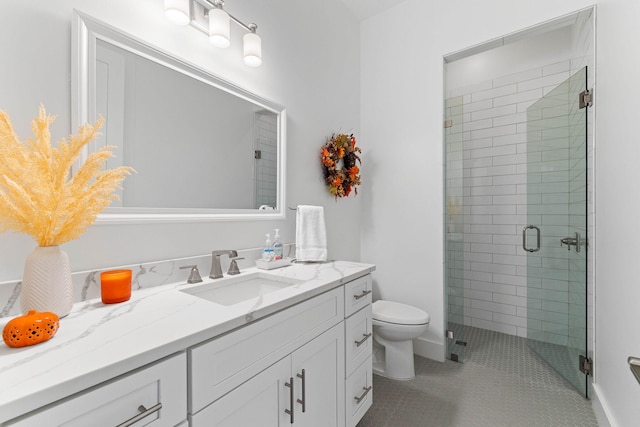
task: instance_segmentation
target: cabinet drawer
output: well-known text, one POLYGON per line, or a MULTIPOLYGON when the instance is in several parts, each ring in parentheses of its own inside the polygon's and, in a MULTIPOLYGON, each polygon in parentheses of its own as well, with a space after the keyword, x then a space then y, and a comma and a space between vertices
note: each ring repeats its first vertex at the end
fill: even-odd
POLYGON ((359 278, 345 284, 344 288, 345 296, 345 317, 349 317, 354 313, 367 305, 372 304, 372 276, 369 274, 360 278, 359 278))
POLYGON ((144 406, 150 414, 134 425, 141 425, 157 427, 173 427, 186 419, 187 412, 186 383, 187 370, 185 353, 181 353, 168 359, 124 376, 110 382, 51 405, 38 412, 6 425, 23 427, 60 426, 70 427, 103 426, 116 426, 142 413, 139 407, 144 406))
POLYGON ((346 383, 346 427, 353 427, 357 424, 371 406, 373 401, 372 357, 371 356, 360 365, 352 375, 347 378, 346 383))
POLYGON ((236 387, 331 327, 342 321, 344 317, 344 296, 341 288, 337 288, 241 328, 221 337, 195 347, 189 350, 191 379, 191 404, 190 413, 194 414, 232 389, 236 387))
POLYGON ((364 308, 345 320, 346 377, 347 377, 372 354, 372 342, 373 338, 372 331, 372 307, 369 305, 364 308))

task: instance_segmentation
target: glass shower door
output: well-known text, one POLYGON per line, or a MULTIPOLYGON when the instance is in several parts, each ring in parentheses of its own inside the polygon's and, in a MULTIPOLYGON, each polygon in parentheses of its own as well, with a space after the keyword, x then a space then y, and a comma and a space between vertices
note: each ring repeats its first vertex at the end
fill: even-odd
POLYGON ((586 89, 586 67, 572 76, 527 109, 527 224, 523 230, 523 250, 527 251, 527 329, 529 346, 584 395, 588 396, 588 383, 586 375, 579 369, 580 356, 587 356, 587 141, 587 109, 579 107, 579 94, 586 89))
POLYGON ((463 97, 459 96, 445 100, 444 142, 446 163, 445 194, 445 251, 446 255, 445 294, 445 305, 447 312, 447 341, 446 358, 458 362, 464 362, 466 344, 464 322, 464 213, 463 134, 463 97))

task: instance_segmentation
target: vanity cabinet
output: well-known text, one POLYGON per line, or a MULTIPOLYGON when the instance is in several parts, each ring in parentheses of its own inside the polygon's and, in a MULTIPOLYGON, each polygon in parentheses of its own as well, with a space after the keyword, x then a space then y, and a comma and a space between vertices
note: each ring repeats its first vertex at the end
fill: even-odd
POLYGON ((337 288, 223 336, 193 348, 189 352, 191 369, 190 378, 192 426, 229 426, 250 425, 273 426, 293 424, 303 426, 344 426, 344 296, 342 288, 337 288))
POLYGON ((213 403, 192 417, 191 427, 202 427, 206 426, 225 427, 250 426, 273 427, 294 425, 314 427, 343 426, 344 383, 342 379, 344 350, 342 325, 338 324, 303 346, 288 356, 280 360, 213 403))
MULTIPOLYGON (((53 389, 57 394, 46 406, 9 416, 0 414, 0 426, 27 427, 55 426, 78 427, 148 426, 153 427, 268 426, 339 427, 354 426, 371 405, 372 394, 371 333, 371 274, 343 283, 345 275, 324 283, 332 289, 310 295, 295 304, 282 302, 281 309, 258 319, 252 318, 257 311, 248 311, 240 317, 229 317, 237 327, 222 326, 219 332, 193 328, 201 337, 185 336, 186 343, 159 340, 145 347, 147 353, 158 350, 157 361, 142 366, 134 361, 130 371, 105 382, 93 383, 89 380, 85 390, 69 395, 62 391, 71 368, 62 365, 55 368, 59 379, 53 389), (161 352, 162 345, 171 347, 165 354, 161 352)), ((217 307, 176 299, 185 315, 176 321, 186 328, 196 319, 204 319, 217 307)), ((136 307, 143 310, 145 318, 158 301, 168 308, 176 303, 168 292, 154 294, 136 307)), ((70 318, 70 327, 84 326, 78 319, 70 318)), ((110 335, 97 330, 94 341, 110 335)), ((138 353, 131 352, 129 359, 121 358, 119 368, 138 353)), ((111 369, 111 364, 95 369, 111 369)), ((152 338, 158 329, 150 329, 152 338)))
POLYGON ((186 373, 187 369, 186 354, 183 352, 149 366, 145 367, 84 392, 66 399, 59 403, 55 403, 27 416, 5 424, 14 427, 31 427, 54 426, 77 427, 100 426, 141 425, 156 427, 173 427, 186 420, 187 398, 186 373))
POLYGON ((343 286, 318 296, 222 337, 217 338, 190 350, 192 427, 261 425, 271 427, 290 425, 328 427, 355 426, 372 404, 372 276, 367 275, 347 283, 343 286))

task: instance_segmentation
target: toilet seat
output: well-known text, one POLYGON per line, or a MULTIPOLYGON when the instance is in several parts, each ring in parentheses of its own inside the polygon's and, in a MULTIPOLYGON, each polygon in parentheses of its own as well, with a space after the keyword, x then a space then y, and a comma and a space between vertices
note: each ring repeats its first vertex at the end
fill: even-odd
POLYGON ((394 324, 411 325, 422 325, 430 323, 430 318, 428 314, 422 310, 412 306, 392 301, 378 300, 372 304, 373 319, 380 321, 394 324))

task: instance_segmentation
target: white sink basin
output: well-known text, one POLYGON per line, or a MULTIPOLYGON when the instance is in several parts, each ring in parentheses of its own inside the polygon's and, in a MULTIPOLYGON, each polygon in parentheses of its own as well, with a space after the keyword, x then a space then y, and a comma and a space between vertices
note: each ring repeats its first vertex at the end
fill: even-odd
POLYGON ((302 283, 303 280, 272 275, 267 273, 257 272, 244 275, 214 280, 213 282, 194 286, 186 289, 181 289, 181 291, 207 300, 222 305, 229 306, 262 296, 275 291, 302 283))

